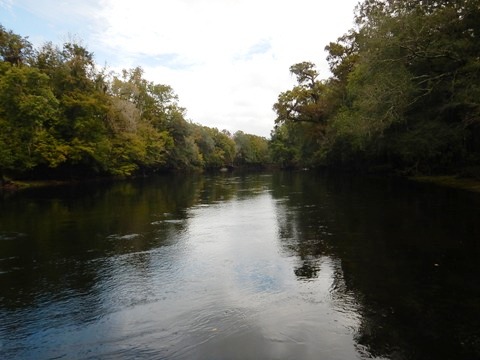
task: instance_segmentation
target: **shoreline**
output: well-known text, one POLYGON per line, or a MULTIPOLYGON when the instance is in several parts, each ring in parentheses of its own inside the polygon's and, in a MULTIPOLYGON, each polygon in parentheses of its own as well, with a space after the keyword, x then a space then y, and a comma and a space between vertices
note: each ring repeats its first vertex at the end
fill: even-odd
POLYGON ((97 178, 99 179, 92 178, 94 179, 58 180, 12 180, 5 183, 4 185, 0 185, 0 191, 12 192, 30 189, 46 187, 54 187, 61 186, 78 185, 84 183, 88 183, 104 181, 115 181, 121 178, 97 178))
POLYGON ((459 189, 480 193, 480 179, 470 178, 463 178, 456 175, 439 175, 435 176, 429 175, 431 176, 416 176, 408 177, 408 179, 418 182, 424 183, 428 183, 446 187, 454 188, 459 189))
MULTIPOLYGON (((34 188, 49 187, 72 185, 84 183, 88 183, 100 181, 110 181, 125 180, 125 178, 111 177, 113 178, 102 178, 77 180, 11 180, 0 186, 0 191, 12 192, 34 188)), ((457 175, 420 175, 418 176, 408 176, 407 179, 421 183, 428 183, 446 187, 460 189, 480 193, 480 179, 460 177, 457 175)))

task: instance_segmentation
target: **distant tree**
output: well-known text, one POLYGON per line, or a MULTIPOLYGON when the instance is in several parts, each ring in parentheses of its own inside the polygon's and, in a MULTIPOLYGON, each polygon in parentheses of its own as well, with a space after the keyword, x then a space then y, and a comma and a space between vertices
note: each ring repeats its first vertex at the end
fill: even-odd
POLYGON ((270 156, 269 152, 268 143, 266 139, 262 137, 245 133, 241 131, 237 131, 234 135, 234 139, 236 146, 236 158, 235 163, 239 165, 249 165, 262 166, 268 164, 270 161, 270 156))
POLYGON ((215 128, 211 128, 204 126, 193 124, 191 124, 193 131, 193 135, 203 160, 203 167, 208 168, 219 168, 232 165, 235 157, 235 142, 229 136, 215 128))
POLYGON ((186 110, 178 105, 178 97, 170 86, 156 83, 146 80, 142 68, 138 67, 116 74, 97 67, 92 53, 78 41, 66 42, 60 47, 48 42, 36 50, 26 39, 0 26, 0 136, 0 181, 4 181, 5 176, 62 177, 75 177, 80 178, 97 175, 129 176, 154 172, 159 170, 217 168, 231 165, 240 158, 236 151, 240 149, 243 163, 259 164, 270 161, 266 139, 242 133, 236 140, 228 132, 195 124, 185 119, 186 110))

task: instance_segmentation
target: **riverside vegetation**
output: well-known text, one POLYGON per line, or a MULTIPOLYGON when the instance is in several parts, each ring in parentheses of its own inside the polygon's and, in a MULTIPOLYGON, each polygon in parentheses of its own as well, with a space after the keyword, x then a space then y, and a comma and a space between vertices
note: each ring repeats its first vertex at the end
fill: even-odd
POLYGON ((231 134, 187 121, 172 87, 144 80, 141 68, 125 70, 120 74, 110 74, 95 67, 92 53, 79 44, 66 42, 61 48, 48 43, 39 49, 33 49, 27 39, 0 27, 0 172, 2 176, 27 176, 41 178, 104 175, 132 175, 172 169, 217 168, 236 164, 261 165, 272 163, 284 168, 329 167, 359 171, 392 172, 405 175, 432 174, 457 174, 480 178, 480 22, 480 6, 473 0, 414 1, 410 0, 365 0, 355 9, 355 27, 327 47, 331 76, 321 81, 314 64, 307 61, 292 65, 290 70, 297 80, 297 86, 280 94, 273 108, 277 115, 270 140, 241 132, 231 134))
POLYGON ((356 7, 355 28, 327 46, 331 77, 322 81, 317 80, 318 73, 312 63, 306 62, 294 65, 289 70, 297 77, 298 85, 280 95, 274 107, 278 115, 271 145, 275 161, 291 166, 335 166, 358 170, 389 171, 410 175, 419 174, 460 173, 479 177, 480 143, 480 23, 476 20, 480 15, 479 2, 467 0, 453 1, 367 0, 356 7))
POLYGON ((105 69, 97 70, 92 53, 78 43, 65 43, 61 48, 49 43, 36 50, 28 40, 0 26, 0 158, 0 178, 73 179, 102 176, 129 176, 169 170, 218 168, 239 165, 257 166, 268 162, 268 144, 266 139, 239 131, 232 135, 227 132, 193 123, 185 119, 185 109, 179 106, 177 96, 170 86, 158 84, 146 80, 140 67, 124 71, 120 74, 107 73, 105 69))

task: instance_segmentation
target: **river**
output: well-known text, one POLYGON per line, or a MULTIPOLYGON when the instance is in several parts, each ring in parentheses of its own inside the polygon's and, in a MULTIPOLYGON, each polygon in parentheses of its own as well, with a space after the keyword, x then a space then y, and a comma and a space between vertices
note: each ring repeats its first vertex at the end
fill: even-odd
POLYGON ((172 175, 138 180, 25 190, 0 196, 0 353, 3 359, 412 359, 479 359, 480 355, 480 194, 391 178, 322 175, 308 172, 266 174, 172 175))

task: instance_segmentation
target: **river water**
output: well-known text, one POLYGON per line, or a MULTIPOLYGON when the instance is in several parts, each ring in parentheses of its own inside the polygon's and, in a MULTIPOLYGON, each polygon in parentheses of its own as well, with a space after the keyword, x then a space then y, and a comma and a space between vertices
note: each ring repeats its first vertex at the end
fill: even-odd
POLYGON ((0 196, 0 353, 3 359, 411 359, 480 359, 480 194, 393 179, 328 176, 308 172, 264 174, 178 175, 131 181, 28 190, 0 196))

